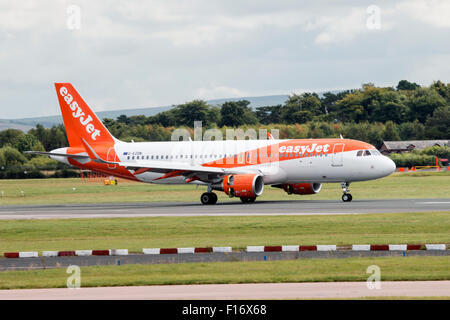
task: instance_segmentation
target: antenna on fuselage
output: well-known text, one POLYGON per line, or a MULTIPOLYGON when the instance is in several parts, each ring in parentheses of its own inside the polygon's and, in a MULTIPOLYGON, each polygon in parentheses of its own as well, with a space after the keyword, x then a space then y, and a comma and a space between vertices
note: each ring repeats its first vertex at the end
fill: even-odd
POLYGON ((340 134, 340 138, 343 139, 344 139, 342 135, 343 134, 340 134))

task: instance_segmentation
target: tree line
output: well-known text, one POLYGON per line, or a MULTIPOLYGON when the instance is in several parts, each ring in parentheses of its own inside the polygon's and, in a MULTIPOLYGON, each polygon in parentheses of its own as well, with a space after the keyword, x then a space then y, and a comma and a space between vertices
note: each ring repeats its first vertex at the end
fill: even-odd
MULTIPOLYGON (((380 133, 384 140, 437 139, 447 139, 450 135, 450 85, 437 81, 428 87, 423 87, 403 79, 396 87, 377 87, 372 84, 364 84, 361 89, 348 90, 335 93, 329 92, 320 95, 313 93, 292 94, 283 105, 265 106, 252 109, 249 101, 245 100, 224 102, 220 107, 209 105, 204 100, 196 100, 175 106, 170 110, 151 116, 131 116, 121 115, 116 120, 104 119, 105 124, 116 137, 126 140, 134 139, 161 140, 167 138, 167 128, 176 127, 193 127, 194 121, 202 121, 203 126, 216 128, 249 126, 256 127, 275 125, 280 127, 294 125, 306 125, 314 129, 309 131, 313 134, 315 127, 332 128, 337 123, 343 131, 345 127, 351 127, 349 138, 359 139, 358 128, 367 128, 367 126, 386 127, 387 133, 380 133)), ((348 132, 324 129, 323 138, 348 132)), ((371 140, 361 139, 379 146, 379 136, 371 140)), ((298 136, 289 136, 289 138, 301 138, 298 136)))
MULTIPOLYGON (((180 127, 185 127, 193 134, 193 121, 202 121, 203 129, 216 128, 222 131, 224 137, 227 128, 279 129, 279 138, 317 138, 344 137, 368 142, 379 148, 384 140, 405 140, 448 139, 450 135, 450 85, 437 80, 427 87, 401 79, 396 87, 377 87, 372 84, 365 84, 359 89, 336 92, 291 94, 284 104, 251 108, 248 100, 228 101, 219 106, 210 105, 202 100, 196 100, 175 106, 169 110, 152 116, 130 116, 122 115, 115 119, 103 119, 104 124, 116 138, 125 141, 159 141, 170 140, 172 131, 180 127)), ((62 124, 47 128, 39 125, 25 133, 19 130, 9 129, 0 132, 0 177, 30 176, 45 169, 57 175, 68 175, 72 174, 67 166, 44 157, 22 154, 25 150, 46 151, 68 146, 65 129, 62 124)))

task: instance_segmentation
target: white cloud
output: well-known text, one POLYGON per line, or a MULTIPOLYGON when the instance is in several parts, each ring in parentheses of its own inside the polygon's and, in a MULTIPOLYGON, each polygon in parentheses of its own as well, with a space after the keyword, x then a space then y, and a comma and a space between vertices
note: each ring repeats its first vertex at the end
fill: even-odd
POLYGON ((449 80, 448 76, 450 73, 450 54, 435 54, 435 55, 414 63, 409 70, 408 75, 411 79, 421 79, 421 83, 429 84, 434 81, 446 79, 447 81, 449 80))
POLYGON ((420 0, 396 2, 381 0, 375 2, 381 9, 381 30, 370 30, 366 28, 368 2, 358 0, 336 3, 325 1, 287 1, 275 2, 271 0, 241 1, 238 6, 230 1, 189 0, 129 1, 51 0, 29 1, 1 0, 0 6, 0 118, 8 118, 60 114, 53 87, 54 81, 71 81, 97 110, 112 108, 135 108, 181 103, 197 98, 208 99, 290 93, 292 88, 346 88, 350 85, 366 82, 383 83, 399 80, 410 74, 412 81, 420 83, 437 78, 449 82, 450 44, 448 40, 450 1, 420 0), (66 8, 72 4, 81 6, 81 30, 68 30, 66 8))
POLYGON ((450 1, 446 0, 414 0, 412 1, 405 1, 400 3, 396 5, 396 9, 399 15, 404 14, 408 15, 412 20, 421 21, 426 23, 436 28, 450 28, 450 1))
POLYGON ((358 8, 351 8, 348 13, 342 13, 342 15, 337 14, 330 16, 323 16, 314 21, 307 26, 307 30, 321 30, 315 39, 315 43, 319 45, 324 45, 336 43, 346 43, 351 41, 362 35, 372 35, 381 32, 389 31, 392 27, 392 24, 387 21, 383 20, 384 17, 382 13, 380 14, 381 18, 381 26, 380 30, 376 29, 370 29, 367 27, 367 23, 373 13, 367 13, 367 7, 360 7, 358 8))

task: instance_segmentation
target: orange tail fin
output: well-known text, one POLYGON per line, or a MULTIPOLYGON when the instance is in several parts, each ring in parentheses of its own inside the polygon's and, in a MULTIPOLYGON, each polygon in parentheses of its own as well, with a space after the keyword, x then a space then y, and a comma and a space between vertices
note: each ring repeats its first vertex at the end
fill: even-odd
POLYGON ((70 83, 55 83, 56 90, 69 143, 70 147, 84 147, 82 140, 83 139, 91 145, 95 145, 100 144, 105 146, 114 144, 115 140, 101 121, 89 107, 70 83))

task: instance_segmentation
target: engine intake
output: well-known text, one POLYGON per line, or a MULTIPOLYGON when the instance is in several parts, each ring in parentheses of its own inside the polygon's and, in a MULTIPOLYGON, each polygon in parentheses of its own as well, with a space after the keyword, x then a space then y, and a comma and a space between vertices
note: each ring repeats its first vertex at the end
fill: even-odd
POLYGON ((238 174, 236 175, 231 175, 225 176, 222 186, 225 193, 231 197, 255 197, 259 196, 263 193, 264 185, 264 181, 262 176, 255 174, 238 174))
POLYGON ((287 192, 289 194, 301 194, 299 195, 314 194, 320 192, 322 185, 321 183, 298 183, 294 184, 283 184, 282 186, 283 190, 287 192))

